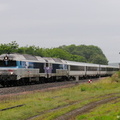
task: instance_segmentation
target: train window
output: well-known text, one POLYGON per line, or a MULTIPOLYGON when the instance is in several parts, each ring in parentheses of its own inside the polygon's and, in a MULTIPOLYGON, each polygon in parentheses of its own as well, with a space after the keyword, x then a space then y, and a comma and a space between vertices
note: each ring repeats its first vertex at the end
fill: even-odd
POLYGON ((101 71, 106 71, 106 68, 101 68, 101 71))
POLYGON ((59 69, 63 69, 63 65, 61 63, 59 66, 59 69))
POLYGON ((20 65, 22 65, 22 61, 20 61, 20 65))
POLYGON ((44 73, 44 63, 34 63, 34 68, 39 68, 39 72, 42 73, 44 73))
POLYGON ((0 67, 6 66, 5 65, 5 61, 1 61, 0 59, 0 67))
POLYGON ((107 71, 113 71, 113 68, 107 68, 107 71))
POLYGON ((62 69, 66 70, 67 69, 67 65, 63 64, 52 64, 52 72, 55 73, 56 71, 56 69, 62 69))
POLYGON ((53 73, 56 73, 56 69, 60 69, 60 65, 58 64, 52 64, 53 71, 52 69, 53 73))
POLYGON ((16 66, 16 61, 11 61, 13 60, 9 61, 8 62, 8 66, 12 67, 15 66, 16 66))
POLYGON ((73 71, 84 71, 84 67, 82 66, 70 66, 70 70, 73 71))
POLYGON ((87 67, 87 71, 97 71, 97 67, 87 67))
POLYGON ((0 67, 13 67, 17 66, 16 61, 8 60, 10 61, 0 61, 0 67))

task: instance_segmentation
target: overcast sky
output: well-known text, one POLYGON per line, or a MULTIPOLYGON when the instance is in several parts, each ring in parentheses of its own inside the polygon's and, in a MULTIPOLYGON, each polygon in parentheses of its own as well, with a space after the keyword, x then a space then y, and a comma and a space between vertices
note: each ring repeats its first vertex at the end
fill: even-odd
POLYGON ((33 45, 45 48, 57 47, 63 45, 69 45, 73 44, 78 45, 84 44, 85 45, 94 45, 100 47, 107 58, 110 62, 116 62, 120 61, 120 53, 119 55, 120 49, 120 0, 0 0, 0 44, 9 43, 12 41, 16 41, 20 46, 33 45))

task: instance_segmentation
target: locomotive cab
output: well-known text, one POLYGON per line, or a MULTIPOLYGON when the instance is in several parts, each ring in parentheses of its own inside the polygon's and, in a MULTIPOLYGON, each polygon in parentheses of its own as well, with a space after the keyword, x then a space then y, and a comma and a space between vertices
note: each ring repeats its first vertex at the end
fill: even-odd
POLYGON ((2 55, 0 58, 0 84, 4 86, 6 85, 4 84, 9 84, 10 81, 13 80, 11 81, 16 80, 17 77, 14 71, 15 71, 16 68, 18 68, 18 63, 15 59, 14 61, 12 57, 9 57, 9 55, 2 55))

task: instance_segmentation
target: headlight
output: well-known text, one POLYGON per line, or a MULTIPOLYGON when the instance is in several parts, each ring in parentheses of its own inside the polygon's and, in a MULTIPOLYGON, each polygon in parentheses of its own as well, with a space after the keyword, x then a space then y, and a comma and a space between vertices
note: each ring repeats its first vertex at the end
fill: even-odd
POLYGON ((10 72, 11 76, 13 73, 14 72, 10 72))
POLYGON ((8 70, 11 75, 13 75, 14 71, 13 73, 13 70, 8 70))

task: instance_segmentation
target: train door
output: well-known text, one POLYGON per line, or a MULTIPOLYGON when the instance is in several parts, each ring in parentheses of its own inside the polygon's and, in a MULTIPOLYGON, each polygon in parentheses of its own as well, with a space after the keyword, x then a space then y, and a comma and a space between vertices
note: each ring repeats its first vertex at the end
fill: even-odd
POLYGON ((50 63, 48 63, 47 59, 46 62, 44 69, 45 68, 46 77, 49 78, 51 77, 52 69, 52 64, 50 63))

